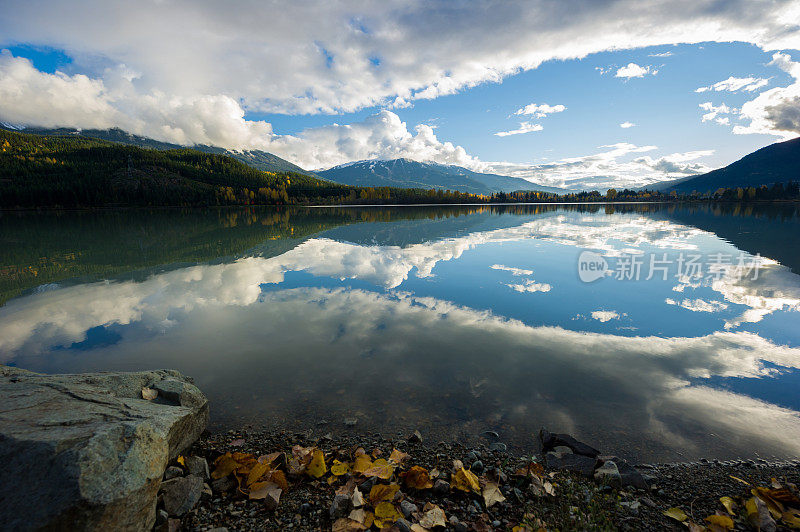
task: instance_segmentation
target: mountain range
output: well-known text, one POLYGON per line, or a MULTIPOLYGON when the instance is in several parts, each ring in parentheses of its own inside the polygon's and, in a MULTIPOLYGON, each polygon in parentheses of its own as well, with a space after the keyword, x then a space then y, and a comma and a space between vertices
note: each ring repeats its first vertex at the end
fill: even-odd
MULTIPOLYGON (((565 189, 540 185, 518 178, 488 173, 481 173, 457 166, 415 161, 404 158, 389 160, 369 160, 353 162, 314 172, 308 171, 276 155, 260 150, 245 150, 239 151, 205 145, 194 145, 191 149, 210 154, 227 156, 256 169, 273 172, 291 172, 324 179, 335 183, 358 186, 439 189, 487 195, 497 192, 538 191, 556 194, 571 192, 565 189)), ((669 193, 674 191, 680 194, 709 193, 721 188, 742 188, 768 186, 778 182, 800 181, 800 137, 764 147, 725 167, 704 174, 656 183, 641 188, 669 193)), ((22 128, 0 123, 0 129, 23 131, 32 134, 71 137, 84 137, 162 151, 186 148, 179 145, 131 134, 116 128, 106 130, 63 128, 52 129, 38 128, 22 128)))
POLYGON ((493 174, 476 172, 457 166, 414 161, 406 158, 400 158, 389 160, 366 160, 341 165, 315 173, 319 176, 337 183, 359 186, 435 189, 445 189, 476 194, 490 195, 496 192, 512 192, 521 190, 546 192, 559 194, 567 192, 563 189, 538 185, 523 179, 493 174))
POLYGON ((653 184, 645 188, 668 193, 674 191, 680 194, 705 193, 713 192, 720 188, 743 188, 769 186, 775 183, 800 182, 800 137, 764 147, 722 168, 701 175, 653 184))
MULTIPOLYGON (((186 146, 159 141, 151 138, 131 134, 117 128, 103 130, 95 129, 85 129, 63 128, 51 129, 27 127, 21 130, 25 133, 58 136, 81 136, 145 148, 160 150, 184 149, 186 146)), ((273 154, 259 150, 248 150, 238 151, 207 145, 195 145, 190 147, 198 151, 211 154, 229 156, 247 165, 260 170, 275 172, 293 172, 310 176, 315 176, 315 174, 273 154)), ((3 129, 14 130, 20 129, 3 123, 3 129)))

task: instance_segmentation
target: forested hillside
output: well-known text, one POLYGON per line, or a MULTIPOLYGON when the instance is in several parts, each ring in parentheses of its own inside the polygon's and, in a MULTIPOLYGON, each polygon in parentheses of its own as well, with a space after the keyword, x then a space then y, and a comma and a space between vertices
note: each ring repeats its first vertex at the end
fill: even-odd
POLYGON ((83 137, 45 136, 0 130, 0 207, 90 207, 116 205, 184 205, 188 206, 209 205, 373 203, 391 202, 402 203, 445 203, 476 200, 475 196, 453 192, 412 190, 346 186, 291 172, 277 173, 258 170, 225 155, 203 153, 193 149, 155 150, 83 137))
MULTIPOLYGON (((168 150, 183 149, 187 146, 181 146, 126 132, 118 128, 104 129, 87 129, 63 128, 51 129, 31 127, 26 127, 23 132, 40 135, 76 137, 80 136, 158 150, 168 150)), ((250 150, 234 151, 214 146, 202 145, 193 145, 191 149, 206 153, 229 156, 247 165, 260 170, 275 172, 293 172, 306 175, 315 176, 315 174, 273 154, 260 150, 250 150)), ((14 129, 1 126, 2 129, 14 129)))

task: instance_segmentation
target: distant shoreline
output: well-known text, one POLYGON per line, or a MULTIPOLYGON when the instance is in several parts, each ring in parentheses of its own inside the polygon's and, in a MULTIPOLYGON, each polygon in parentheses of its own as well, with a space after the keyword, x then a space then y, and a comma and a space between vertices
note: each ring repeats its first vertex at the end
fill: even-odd
POLYGON ((150 206, 136 205, 113 205, 78 207, 41 206, 35 207, 0 207, 0 214, 4 213, 27 212, 31 213, 42 212, 96 212, 124 210, 194 210, 215 209, 236 210, 246 208, 311 208, 315 209, 336 208, 411 207, 456 207, 460 206, 479 207, 535 205, 628 205, 667 204, 714 205, 718 204, 727 205, 783 205, 800 204, 800 198, 796 199, 781 199, 744 201, 701 199, 692 200, 688 199, 648 201, 637 200, 633 201, 585 201, 581 202, 571 201, 512 202, 462 203, 375 203, 353 204, 253 204, 231 205, 195 205, 191 206, 175 205, 154 205, 150 206))

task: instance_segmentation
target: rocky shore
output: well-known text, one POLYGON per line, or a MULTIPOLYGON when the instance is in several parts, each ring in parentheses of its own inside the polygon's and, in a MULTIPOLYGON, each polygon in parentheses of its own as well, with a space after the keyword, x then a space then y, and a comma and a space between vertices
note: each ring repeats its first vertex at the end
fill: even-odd
POLYGON ((156 499, 167 464, 196 441, 207 425, 209 408, 205 396, 182 374, 168 370, 127 373, 97 373, 66 375, 44 375, 0 365, 0 523, 0 530, 151 530, 156 518, 156 499))
POLYGON ((429 530, 471 531, 508 530, 519 532, 546 530, 785 530, 800 528, 800 460, 773 462, 763 460, 707 461, 677 464, 631 464, 570 436, 546 431, 531 436, 530 454, 514 453, 502 440, 502 435, 488 430, 475 445, 429 440, 425 434, 358 434, 315 437, 310 434, 246 430, 203 434, 208 418, 208 401, 186 376, 169 370, 49 376, 0 366, 0 460, 0 530, 120 530, 195 531, 304 530, 422 532, 429 530))
MULTIPOLYGON (((331 530, 338 531, 377 530, 407 531, 440 530, 464 531, 513 530, 517 532, 543 530, 687 530, 789 530, 790 516, 748 515, 748 502, 757 488, 775 490, 779 484, 787 501, 797 497, 796 485, 800 479, 800 460, 769 463, 763 460, 719 462, 715 460, 676 464, 629 464, 615 456, 608 456, 568 435, 543 432, 531 444, 542 452, 524 456, 510 453, 496 432, 483 433, 484 443, 471 448, 455 443, 426 441, 423 434, 384 436, 376 434, 318 438, 279 432, 237 431, 203 436, 188 453, 211 465, 202 492, 197 491, 195 507, 177 517, 162 509, 157 530, 331 530), (285 472, 286 486, 274 481, 272 494, 262 498, 246 485, 255 465, 269 460, 271 470, 285 472), (311 462, 315 450, 320 450, 327 470, 319 476, 301 468, 304 455, 311 462), (370 461, 372 467, 358 471, 358 460, 370 461), (708 517, 717 516, 724 526, 729 518, 731 528, 721 527, 708 517), (381 499, 382 485, 392 492, 388 498, 381 499), (477 484, 471 486, 463 471, 471 473, 477 484), (379 517, 388 513, 384 502, 391 502, 388 521, 379 517), (237 459, 235 468, 223 467, 231 458, 237 459), (418 481, 422 470, 428 477, 427 483, 418 481), (730 496, 730 510, 720 500, 730 496), (335 469, 345 463, 347 470, 335 469)), ((175 463, 166 476, 191 474, 189 467, 175 463)), ((790 511, 792 503, 786 502, 781 510, 790 511)))

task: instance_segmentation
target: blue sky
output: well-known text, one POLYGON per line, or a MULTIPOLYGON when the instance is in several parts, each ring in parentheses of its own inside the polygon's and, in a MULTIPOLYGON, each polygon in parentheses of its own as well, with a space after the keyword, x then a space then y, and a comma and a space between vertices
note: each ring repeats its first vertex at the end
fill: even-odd
POLYGON ((375 7, 352 2, 285 7, 280 14, 247 0, 227 12, 214 3, 144 2, 137 11, 126 5, 87 0, 68 10, 57 3, 10 2, 0 26, 0 120, 17 125, 90 128, 119 127, 131 132, 181 144, 208 143, 234 149, 264 149, 312 170, 361 159, 406 157, 515 176, 539 183, 576 189, 633 186, 699 173, 723 166, 760 147, 800 135, 800 28, 786 23, 800 16, 800 3, 795 0, 639 4, 631 0, 567 1, 555 6, 542 2, 417 3, 389 2, 375 7), (514 113, 530 105, 561 107, 535 117, 514 113), (696 93, 728 79, 728 86, 696 93))
MULTIPOLYGON (((532 70, 512 76, 499 83, 489 83, 449 96, 415 102, 414 107, 394 110, 411 127, 420 124, 435 124, 437 136, 465 147, 469 152, 489 161, 545 162, 590 153, 601 145, 623 142, 657 146, 671 152, 711 149, 716 152, 704 160, 713 166, 724 165, 776 140, 775 136, 766 134, 734 135, 730 128, 711 122, 701 123, 702 110, 698 107, 703 101, 738 107, 752 97, 751 92, 695 93, 698 87, 710 85, 731 76, 770 78, 768 87, 788 85, 792 77, 775 66, 767 66, 773 56, 753 45, 741 43, 704 43, 696 45, 661 46, 629 51, 597 53, 580 60, 552 61, 532 70), (543 131, 498 138, 494 132, 514 129, 521 120, 513 112, 532 102, 566 105, 567 110, 538 121, 544 127, 543 131), (658 75, 623 80, 612 73, 601 75, 597 68, 621 67, 631 63, 656 66, 658 75), (636 126, 625 129, 619 127, 622 122, 632 122, 636 126), (665 52, 672 53, 670 57, 650 57, 665 52)), ((334 121, 344 123, 357 122, 378 111, 378 106, 337 116, 249 113, 248 118, 268 121, 281 133, 296 134, 307 128, 324 126, 334 121)))

